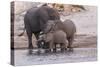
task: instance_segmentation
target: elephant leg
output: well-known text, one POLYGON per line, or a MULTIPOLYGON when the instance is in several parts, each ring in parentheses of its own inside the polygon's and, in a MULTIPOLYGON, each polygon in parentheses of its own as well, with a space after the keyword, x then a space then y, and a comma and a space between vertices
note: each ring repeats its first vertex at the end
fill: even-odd
MULTIPOLYGON (((34 33, 34 34, 36 38, 37 41, 38 39, 39 33, 34 33)), ((41 46, 39 42, 36 42, 37 47, 40 48, 41 48, 41 46)))
POLYGON ((54 53, 58 51, 55 50, 57 50, 56 48, 56 44, 54 44, 53 47, 53 51, 54 53))
POLYGON ((29 21, 28 20, 24 20, 25 24, 25 27, 28 38, 28 44, 29 54, 32 54, 33 45, 32 44, 32 32, 29 24, 28 23, 29 21))
POLYGON ((46 45, 49 45, 49 51, 52 52, 53 46, 54 45, 52 41, 50 41, 49 44, 46 45))
POLYGON ((73 51, 72 45, 73 41, 73 36, 72 38, 68 38, 68 44, 67 48, 69 48, 69 51, 73 51))
POLYGON ((32 33, 27 32, 28 38, 28 42, 29 46, 28 44, 29 54, 32 54, 33 45, 32 44, 32 33))
POLYGON ((54 44, 55 48, 55 52, 57 52, 57 44, 54 44))
POLYGON ((46 42, 44 46, 45 52, 46 53, 51 52, 50 42, 46 42))
POLYGON ((67 44, 66 40, 64 44, 65 48, 65 52, 67 49, 67 44))
POLYGON ((64 52, 65 50, 65 44, 63 43, 60 44, 61 48, 61 52, 64 52))

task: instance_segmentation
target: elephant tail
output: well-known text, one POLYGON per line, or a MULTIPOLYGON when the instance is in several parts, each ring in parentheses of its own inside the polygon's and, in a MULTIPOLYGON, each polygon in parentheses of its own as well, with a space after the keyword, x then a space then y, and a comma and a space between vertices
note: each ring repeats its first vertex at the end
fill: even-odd
POLYGON ((17 36, 22 36, 24 34, 25 30, 25 28, 24 28, 22 33, 21 33, 17 36))

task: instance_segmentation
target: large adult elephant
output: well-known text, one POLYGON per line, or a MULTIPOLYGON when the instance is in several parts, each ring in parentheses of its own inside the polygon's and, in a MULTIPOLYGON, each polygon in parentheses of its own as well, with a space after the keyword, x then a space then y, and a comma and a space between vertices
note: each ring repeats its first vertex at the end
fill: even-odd
POLYGON ((40 32, 40 31, 44 31, 45 26, 47 21, 50 20, 55 20, 60 19, 59 12, 58 14, 57 10, 54 9, 49 7, 50 6, 40 6, 42 7, 34 8, 29 9, 25 15, 24 20, 25 27, 28 38, 28 43, 29 53, 33 52, 32 51, 31 49, 33 49, 32 42, 32 34, 33 32, 36 38, 37 40, 40 32))

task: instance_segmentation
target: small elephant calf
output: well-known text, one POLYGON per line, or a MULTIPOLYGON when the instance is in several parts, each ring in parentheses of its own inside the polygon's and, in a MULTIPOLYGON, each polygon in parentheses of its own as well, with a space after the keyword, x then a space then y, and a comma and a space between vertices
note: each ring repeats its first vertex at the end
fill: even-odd
MULTIPOLYGON (((69 19, 67 19, 63 22, 60 20, 49 20, 46 25, 45 32, 43 33, 47 33, 51 31, 55 31, 60 30, 64 32, 65 32, 66 36, 66 40, 68 41, 68 45, 67 48, 69 48, 68 51, 73 51, 73 47, 72 46, 74 38, 74 36, 76 32, 76 27, 73 21, 69 19)), ((58 36, 63 35, 65 35, 61 33, 60 35, 58 34, 57 33, 58 37, 59 39, 60 37, 58 36)))
POLYGON ((67 45, 66 38, 67 37, 66 33, 61 30, 56 30, 58 31, 51 31, 45 34, 44 34, 43 38, 46 43, 50 43, 45 45, 49 45, 49 49, 52 50, 53 48, 53 52, 56 52, 56 45, 59 44, 60 44, 61 50, 62 52, 66 50, 67 45))

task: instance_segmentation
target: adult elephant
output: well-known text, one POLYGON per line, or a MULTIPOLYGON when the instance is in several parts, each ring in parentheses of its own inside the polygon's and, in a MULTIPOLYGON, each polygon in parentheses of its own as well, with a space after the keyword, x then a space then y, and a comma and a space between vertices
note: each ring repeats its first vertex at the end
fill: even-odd
MULTIPOLYGON (((33 49, 32 42, 32 34, 33 32, 35 36, 37 40, 40 32, 40 31, 44 31, 45 26, 47 21, 50 20, 55 20, 60 19, 59 12, 58 14, 57 10, 54 9, 49 7, 50 6, 40 6, 42 7, 34 8, 29 9, 25 15, 24 20, 25 27, 28 38, 28 45, 30 55, 32 52, 31 48, 32 49, 33 49)), ((22 34, 24 33, 20 34, 20 37, 22 34)), ((38 44, 37 46, 39 47, 38 44)))

